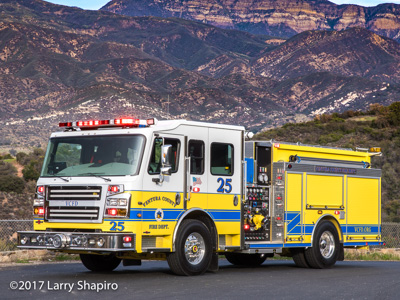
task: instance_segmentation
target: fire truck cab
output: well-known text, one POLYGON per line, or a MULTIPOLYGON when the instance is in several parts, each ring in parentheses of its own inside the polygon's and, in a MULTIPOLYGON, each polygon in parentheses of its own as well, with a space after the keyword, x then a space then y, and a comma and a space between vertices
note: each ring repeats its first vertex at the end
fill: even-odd
POLYGON ((246 133, 243 127, 180 120, 164 121, 124 118, 120 119, 59 123, 65 130, 51 135, 41 174, 37 184, 37 196, 34 202, 34 231, 18 232, 19 248, 52 250, 79 254, 84 265, 91 271, 112 271, 123 261, 124 266, 139 265, 143 259, 166 259, 173 272, 180 275, 197 275, 218 268, 218 254, 224 253, 229 262, 238 265, 259 265, 275 253, 291 256, 299 267, 326 268, 343 258, 343 247, 363 247, 381 244, 380 195, 381 171, 370 167, 371 158, 376 152, 309 146, 269 141, 245 141, 246 133))

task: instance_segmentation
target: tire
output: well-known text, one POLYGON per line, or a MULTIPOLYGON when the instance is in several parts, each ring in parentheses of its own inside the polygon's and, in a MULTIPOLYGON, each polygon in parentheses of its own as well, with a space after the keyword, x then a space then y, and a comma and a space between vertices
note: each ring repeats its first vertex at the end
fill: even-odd
POLYGON ((172 272, 178 275, 184 275, 189 276, 196 275, 200 275, 207 271, 211 263, 212 255, 213 254, 211 234, 205 224, 197 220, 184 220, 182 223, 177 236, 175 246, 176 251, 168 255, 167 260, 172 272))
POLYGON ((120 265, 121 259, 118 258, 111 254, 109 255, 104 255, 84 254, 80 254, 80 258, 84 266, 89 270, 95 272, 110 272, 112 271, 120 265))
POLYGON ((331 222, 327 221, 323 221, 318 227, 314 235, 313 240, 312 247, 305 250, 305 257, 307 262, 310 267, 318 269, 328 268, 334 265, 339 257, 340 249, 340 243, 337 231, 335 226, 331 222))
POLYGON ((297 267, 304 268, 308 268, 310 267, 305 257, 305 252, 304 248, 291 248, 290 251, 292 255, 293 260, 295 263, 297 267))
POLYGON ((225 253, 226 258, 231 264, 241 266, 253 266, 251 267, 259 266, 263 263, 264 263, 267 258, 267 254, 253 254, 233 253, 225 253))

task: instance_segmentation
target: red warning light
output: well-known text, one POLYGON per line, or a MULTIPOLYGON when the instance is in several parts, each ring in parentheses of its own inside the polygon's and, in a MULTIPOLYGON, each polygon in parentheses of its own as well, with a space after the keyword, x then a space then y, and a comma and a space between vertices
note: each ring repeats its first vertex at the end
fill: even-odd
POLYGON ((40 193, 43 194, 45 190, 44 186, 38 186, 37 190, 39 194, 40 193))
POLYGON ((118 212, 116 208, 111 208, 106 211, 108 211, 108 215, 115 216, 116 216, 118 212))
POLYGON ((119 186, 109 186, 108 190, 111 192, 115 193, 119 192, 119 186))
POLYGON ((44 216, 45 211, 43 207, 39 207, 38 210, 38 215, 40 216, 44 216))
POLYGON ((124 244, 125 243, 130 243, 132 241, 132 237, 128 236, 127 236, 123 237, 124 244))
POLYGON ((248 224, 244 224, 244 230, 249 230, 250 229, 250 225, 248 224))

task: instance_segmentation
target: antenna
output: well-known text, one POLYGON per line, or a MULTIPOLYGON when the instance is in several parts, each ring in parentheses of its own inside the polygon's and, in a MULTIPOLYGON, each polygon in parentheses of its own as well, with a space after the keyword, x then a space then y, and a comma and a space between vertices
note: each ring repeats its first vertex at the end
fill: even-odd
POLYGON ((167 113, 169 116, 169 102, 170 104, 169 100, 169 96, 168 94, 167 108, 167 113))

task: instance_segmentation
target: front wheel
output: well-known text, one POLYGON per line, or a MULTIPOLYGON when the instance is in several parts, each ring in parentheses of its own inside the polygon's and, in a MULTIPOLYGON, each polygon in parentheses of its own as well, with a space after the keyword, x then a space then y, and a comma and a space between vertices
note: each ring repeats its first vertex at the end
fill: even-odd
POLYGON ((84 254, 80 254, 80 258, 84 266, 88 269, 94 272, 108 272, 112 271, 120 265, 121 259, 118 258, 111 254, 109 255, 104 255, 84 254))
POLYGON ((211 234, 205 224, 197 220, 184 220, 181 225, 179 232, 176 239, 175 247, 176 251, 168 255, 167 260, 170 267, 173 272, 178 275, 199 275, 204 273, 210 266, 212 255, 212 243, 211 234))
POLYGON ((318 227, 315 233, 313 240, 312 247, 308 248, 305 252, 305 257, 310 267, 319 269, 326 268, 333 266, 336 262, 339 256, 340 251, 340 243, 337 231, 335 226, 331 222, 327 221, 323 221, 318 227))

